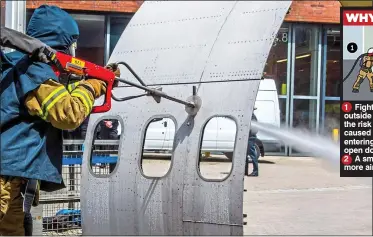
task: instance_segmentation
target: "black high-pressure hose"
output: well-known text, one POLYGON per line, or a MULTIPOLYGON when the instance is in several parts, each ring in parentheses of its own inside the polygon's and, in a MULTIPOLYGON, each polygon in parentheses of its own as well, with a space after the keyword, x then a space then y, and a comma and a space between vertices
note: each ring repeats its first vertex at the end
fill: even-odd
POLYGON ((146 86, 146 85, 141 79, 134 71, 126 62, 117 62, 116 64, 120 65, 124 65, 132 74, 140 83, 141 85, 146 86))
MULTIPOLYGON (((132 74, 139 82, 141 85, 146 86, 146 85, 141 79, 127 63, 123 62, 118 62, 115 64, 120 65, 124 65, 132 74)), ((137 98, 148 95, 148 93, 144 93, 139 95, 131 96, 120 98, 116 97, 112 94, 113 101, 114 100, 120 102, 129 100, 137 98)))
POLYGON ((120 102, 129 100, 137 98, 148 95, 149 94, 143 94, 132 96, 125 97, 121 98, 116 97, 112 94, 113 101, 114 100, 120 102))
POLYGON ((343 82, 346 81, 351 74, 355 68, 357 64, 363 57, 371 55, 367 53, 363 53, 365 54, 361 54, 355 61, 352 67, 347 75, 347 76, 344 77, 343 82))

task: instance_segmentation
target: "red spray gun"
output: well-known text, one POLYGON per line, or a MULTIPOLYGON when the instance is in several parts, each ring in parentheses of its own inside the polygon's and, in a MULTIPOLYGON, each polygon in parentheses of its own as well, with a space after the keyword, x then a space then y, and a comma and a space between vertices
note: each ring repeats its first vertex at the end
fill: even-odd
MULTIPOLYGON (((189 101, 191 102, 181 100, 170 96, 157 89, 148 88, 145 83, 140 78, 126 62, 119 62, 116 64, 124 65, 140 83, 141 85, 132 82, 125 79, 116 77, 113 72, 103 67, 87 61, 59 52, 54 52, 45 48, 44 53, 53 64, 53 68, 57 76, 58 76, 63 72, 71 73, 86 78, 94 78, 106 82, 107 88, 104 103, 103 105, 93 107, 92 113, 100 113, 109 111, 111 108, 111 100, 112 98, 117 101, 125 101, 143 96, 150 95, 158 102, 160 102, 160 97, 168 99, 186 106, 188 113, 193 114, 198 110, 200 106, 196 106, 194 101, 189 101), (135 96, 131 96, 122 98, 118 98, 113 95, 112 94, 113 85, 115 80, 147 91, 147 93, 135 96)), ((196 95, 196 88, 193 86, 193 95, 196 95)))
POLYGON ((115 78, 115 74, 111 71, 90 62, 82 60, 60 52, 53 52, 46 49, 45 48, 44 52, 53 64, 52 65, 53 69, 58 77, 63 73, 70 73, 74 75, 80 76, 80 78, 93 78, 101 80, 105 82, 107 87, 107 92, 104 99, 104 104, 100 106, 96 106, 92 108, 92 113, 100 113, 109 111, 111 108, 111 93, 113 86, 115 78))

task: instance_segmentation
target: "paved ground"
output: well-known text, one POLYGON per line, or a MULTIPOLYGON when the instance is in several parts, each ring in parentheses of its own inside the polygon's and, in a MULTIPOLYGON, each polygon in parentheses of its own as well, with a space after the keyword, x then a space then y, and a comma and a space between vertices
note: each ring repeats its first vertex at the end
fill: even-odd
POLYGON ((244 213, 248 213, 247 224, 244 229, 245 235, 372 235, 372 178, 340 178, 338 172, 327 166, 318 159, 306 158, 272 157, 265 159, 275 164, 260 164, 260 177, 251 177, 245 178, 245 186, 248 191, 244 196, 244 213))

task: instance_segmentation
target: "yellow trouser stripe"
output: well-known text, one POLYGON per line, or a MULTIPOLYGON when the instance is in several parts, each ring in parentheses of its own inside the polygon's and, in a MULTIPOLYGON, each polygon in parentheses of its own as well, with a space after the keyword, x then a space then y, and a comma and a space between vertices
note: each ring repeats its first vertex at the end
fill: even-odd
POLYGON ((90 99, 89 98, 89 97, 85 91, 78 89, 76 89, 76 91, 75 89, 71 95, 74 96, 79 97, 83 102, 86 107, 86 111, 88 115, 89 114, 91 110, 93 105, 90 99))

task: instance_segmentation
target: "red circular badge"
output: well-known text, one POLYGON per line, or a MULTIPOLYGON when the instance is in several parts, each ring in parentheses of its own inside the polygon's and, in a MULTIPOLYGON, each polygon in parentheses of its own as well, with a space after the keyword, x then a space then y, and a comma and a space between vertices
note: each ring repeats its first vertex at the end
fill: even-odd
POLYGON ((351 111, 352 109, 352 104, 349 102, 344 102, 342 105, 342 110, 347 113, 351 111))
POLYGON ((342 156, 341 161, 343 165, 350 165, 352 162, 352 157, 350 155, 346 154, 342 156))

